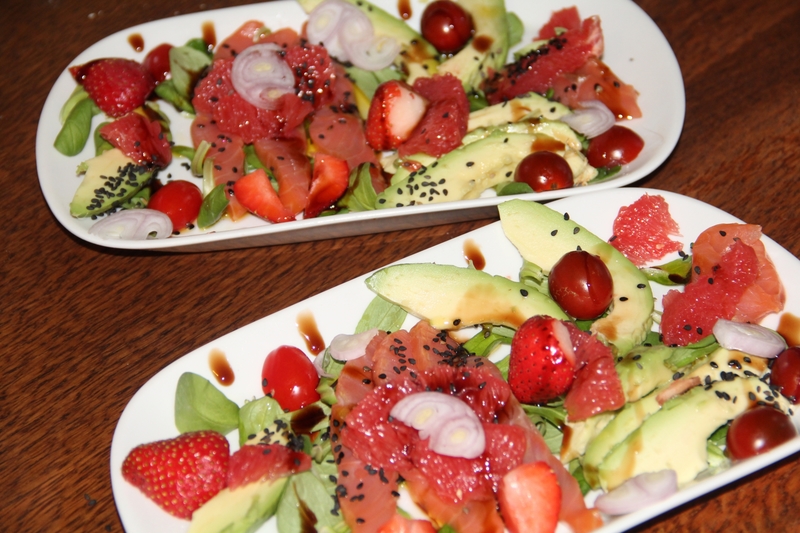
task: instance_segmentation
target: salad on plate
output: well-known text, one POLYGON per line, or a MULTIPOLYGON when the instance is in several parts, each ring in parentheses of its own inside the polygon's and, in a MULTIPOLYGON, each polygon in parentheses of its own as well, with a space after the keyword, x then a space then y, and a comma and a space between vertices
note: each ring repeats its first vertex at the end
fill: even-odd
POLYGON ((697 201, 662 191, 627 189, 599 194, 607 204, 595 218, 587 214, 588 196, 561 200, 551 207, 516 199, 499 204, 502 221, 343 285, 241 330, 170 365, 138 392, 120 419, 112 447, 112 479, 119 512, 129 532, 158 523, 164 530, 247 531, 263 526, 265 531, 530 531, 621 531, 797 450, 798 350, 786 344, 778 313, 797 312, 797 291, 779 281, 799 269, 798 261, 751 226, 697 201), (341 301, 364 307, 343 318, 341 301), (330 341, 302 346, 300 339, 318 336, 330 341), (467 243, 486 263, 473 254, 463 263, 467 243), (309 307, 316 321, 307 332, 309 307))
POLYGON ((638 89, 622 80, 605 61, 614 38, 604 30, 607 18, 587 11, 593 7, 555 4, 549 12, 543 6, 535 28, 529 22, 529 10, 499 0, 440 1, 410 6, 403 16, 418 11, 411 24, 382 4, 341 0, 299 0, 289 6, 303 9, 301 23, 283 25, 272 18, 244 18, 217 44, 214 30, 179 43, 161 42, 139 59, 104 54, 102 48, 69 68, 73 92, 60 105, 60 127, 50 141, 60 155, 76 159, 81 182, 72 192, 68 215, 98 242, 215 234, 225 230, 288 224, 284 231, 294 231, 297 222, 343 224, 342 216, 367 219, 405 216, 394 212, 402 206, 415 213, 457 209, 458 204, 484 200, 495 206, 506 195, 533 194, 546 199, 619 181, 639 164, 652 164, 647 155, 675 133, 635 128, 651 111, 639 103, 638 89))

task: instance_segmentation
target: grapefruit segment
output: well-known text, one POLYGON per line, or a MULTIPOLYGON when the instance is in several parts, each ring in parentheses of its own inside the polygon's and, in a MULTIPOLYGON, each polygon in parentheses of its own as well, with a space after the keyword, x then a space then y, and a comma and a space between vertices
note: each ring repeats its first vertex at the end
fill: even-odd
POLYGON ((759 263, 757 281, 747 288, 736 306, 736 311, 731 319, 736 321, 757 323, 770 313, 781 311, 785 303, 786 295, 776 268, 768 256, 761 238, 761 227, 753 224, 720 224, 707 229, 697 239, 692 247, 693 261, 693 279, 700 277, 711 270, 724 252, 738 240, 753 248, 759 263), (700 275, 696 272, 700 268, 700 275))
POLYGON ((684 247, 681 243, 670 239, 670 235, 679 235, 679 226, 670 215, 668 205, 662 196, 645 194, 630 205, 621 207, 613 225, 614 236, 610 240, 610 244, 618 250, 637 266, 642 266, 651 261, 662 259, 670 253, 679 251, 684 247))

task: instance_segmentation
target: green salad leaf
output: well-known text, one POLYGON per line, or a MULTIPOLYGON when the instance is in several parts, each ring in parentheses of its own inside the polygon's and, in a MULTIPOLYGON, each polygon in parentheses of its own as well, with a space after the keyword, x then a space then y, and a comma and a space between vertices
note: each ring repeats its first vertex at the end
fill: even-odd
POLYGON ((197 224, 199 228, 204 229, 213 225, 221 218, 224 213, 229 201, 225 192, 225 184, 220 184, 213 188, 203 199, 197 219, 197 224))
POLYGON ((91 133, 91 126, 92 118, 101 112, 95 103, 87 96, 76 102, 68 114, 61 129, 58 134, 54 142, 54 147, 62 154, 68 156, 74 156, 80 153, 85 146, 91 133))
POLYGON ((202 430, 211 430, 216 431, 224 435, 237 428, 239 424, 239 408, 237 404, 230 400, 207 379, 199 375, 187 371, 179 379, 175 395, 175 425, 181 433, 202 430))

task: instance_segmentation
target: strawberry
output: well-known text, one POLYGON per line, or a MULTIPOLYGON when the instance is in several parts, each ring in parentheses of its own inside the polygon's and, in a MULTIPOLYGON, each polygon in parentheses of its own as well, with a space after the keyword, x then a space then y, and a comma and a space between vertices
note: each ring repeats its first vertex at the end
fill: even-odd
POLYGON ((505 475, 500 484, 497 495, 501 513, 507 529, 512 533, 554 533, 557 527, 561 504, 561 491, 556 475, 549 465, 543 461, 521 464, 505 475))
POLYGON ((404 144, 398 150, 400 156, 405 157, 422 151, 437 158, 460 146, 467 131, 469 114, 469 102, 460 80, 450 74, 417 79, 414 83, 413 90, 429 101, 426 112, 404 144))
POLYGON ((154 165, 161 168, 165 167, 172 161, 172 155, 170 145, 158 121, 151 121, 140 114, 135 112, 131 112, 116 120, 103 125, 100 129, 100 135, 140 165, 154 165))
POLYGON ((514 395, 523 403, 542 403, 564 394, 570 387, 574 379, 575 357, 568 328, 559 320, 545 316, 535 316, 528 319, 517 331, 512 340, 508 376, 508 381, 514 395))
POLYGON ((369 144, 374 150, 390 150, 395 149, 409 138, 412 132, 425 114, 428 102, 404 82, 397 80, 390 80, 380 85, 377 89, 370 104, 366 125, 366 137, 369 144))
POLYGON ((154 88, 156 83, 149 71, 142 65, 136 61, 119 58, 107 58, 93 61, 84 65, 70 67, 70 72, 78 83, 82 84, 89 95, 92 99, 104 113, 112 117, 120 117, 143 105, 154 88))
POLYGON ((276 223, 294 220, 294 216, 281 202, 266 173, 262 168, 240 178, 233 186, 234 194, 238 201, 249 211, 271 222, 276 223))
POLYGON ((217 432, 205 430, 183 434, 176 438, 149 443, 138 446, 129 453, 122 465, 122 473, 124 478, 139 489, 149 498, 169 513, 179 518, 190 519, 193 512, 225 487, 229 460, 229 445, 227 439, 217 432))
POLYGON ((307 205, 304 214, 304 218, 311 218, 315 217, 338 200, 346 191, 349 184, 349 170, 346 161, 331 155, 318 153, 315 158, 312 181, 310 188, 307 205))

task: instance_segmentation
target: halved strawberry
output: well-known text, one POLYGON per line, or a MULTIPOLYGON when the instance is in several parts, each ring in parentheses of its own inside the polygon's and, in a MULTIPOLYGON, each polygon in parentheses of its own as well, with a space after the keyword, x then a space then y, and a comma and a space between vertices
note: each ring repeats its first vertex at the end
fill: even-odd
POLYGON ((315 158, 312 181, 309 193, 307 205, 304 212, 304 218, 311 218, 315 217, 338 200, 345 192, 349 184, 349 169, 346 161, 331 155, 317 153, 315 158))
POLYGON ((152 164, 161 168, 165 167, 173 160, 169 142, 163 132, 161 125, 158 121, 150 121, 139 113, 131 112, 120 118, 101 127, 100 135, 113 145, 139 164, 152 164))
POLYGON ((237 199, 247 210, 260 217, 274 223, 284 222, 294 220, 294 215, 281 202, 266 173, 262 168, 240 178, 233 186, 234 194, 237 199))
POLYGON ((123 462, 122 471, 123 478, 138 488, 149 498, 169 513, 180 518, 189 519, 194 511, 210 499, 226 486, 226 479, 229 461, 229 445, 225 436, 213 431, 198 431, 184 434, 176 438, 154 442, 138 446, 131 451, 123 462))
POLYGON ((450 73, 426 78, 419 78, 414 83, 413 89, 430 102, 424 116, 407 140, 398 150, 399 155, 404 157, 421 152, 437 157, 444 155, 462 144, 462 140, 467 131, 469 115, 469 103, 461 81, 450 73))
POLYGON ((517 331, 512 341, 509 364, 508 381, 514 395, 523 403, 539 403, 554 399, 567 391, 574 381, 575 357, 568 328, 559 320, 545 316, 535 316, 528 319, 517 331))
POLYGON ((424 115, 428 105, 428 101, 417 93, 407 83, 397 80, 391 80, 380 85, 377 89, 371 102, 366 124, 366 133, 367 141, 374 150, 390 150, 395 149, 409 138, 412 132, 424 115))
POLYGON ((561 491, 556 475, 547 463, 540 461, 520 465, 504 476, 498 490, 498 501, 505 525, 511 533, 552 533, 556 530, 561 504, 561 491))
POLYGON ((156 83, 149 71, 141 64, 133 60, 118 58, 106 58, 96 60, 83 65, 70 67, 70 72, 78 83, 82 84, 89 95, 103 112, 112 117, 120 117, 142 105, 155 87, 156 83))

